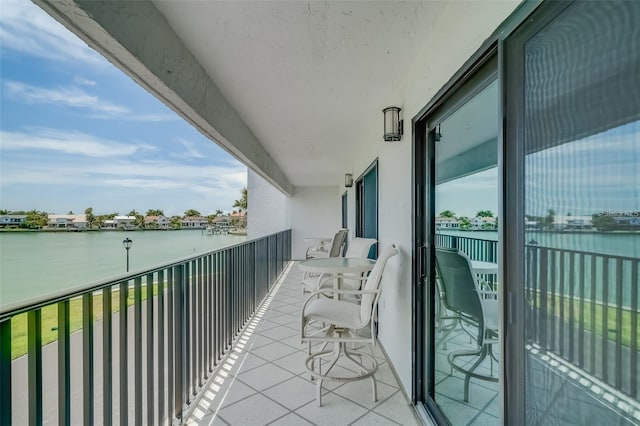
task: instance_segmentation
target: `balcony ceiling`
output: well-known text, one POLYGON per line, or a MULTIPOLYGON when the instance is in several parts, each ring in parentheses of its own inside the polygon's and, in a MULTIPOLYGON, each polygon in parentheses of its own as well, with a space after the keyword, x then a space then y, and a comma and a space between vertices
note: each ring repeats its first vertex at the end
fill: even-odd
POLYGON ((406 73, 417 54, 428 42, 430 29, 446 6, 445 2, 361 1, 342 2, 334 1, 210 1, 152 1, 177 35, 282 171, 292 185, 339 185, 345 172, 350 172, 357 142, 373 138, 371 144, 382 143, 382 108, 399 102, 406 73))

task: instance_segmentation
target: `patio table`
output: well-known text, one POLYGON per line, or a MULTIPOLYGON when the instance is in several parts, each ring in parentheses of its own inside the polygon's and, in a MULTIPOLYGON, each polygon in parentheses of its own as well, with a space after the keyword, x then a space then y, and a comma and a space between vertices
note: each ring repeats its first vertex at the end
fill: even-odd
POLYGON ((299 268, 303 271, 311 273, 316 273, 332 275, 336 276, 334 287, 338 289, 342 288, 342 278, 344 274, 362 274, 372 270, 376 262, 373 260, 365 258, 354 258, 334 257, 332 258, 320 258, 310 259, 299 262, 299 268))

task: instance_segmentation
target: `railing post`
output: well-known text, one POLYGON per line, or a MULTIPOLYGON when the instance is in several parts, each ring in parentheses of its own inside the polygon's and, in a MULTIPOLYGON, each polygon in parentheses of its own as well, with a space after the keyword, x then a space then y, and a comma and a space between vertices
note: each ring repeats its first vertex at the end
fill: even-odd
POLYGON ((83 295, 83 424, 90 425, 94 423, 94 372, 93 343, 94 340, 93 331, 94 320, 93 315, 93 293, 88 293, 83 295))
POLYGON ((141 278, 139 277, 134 280, 134 414, 135 424, 138 425, 142 424, 142 315, 141 310, 142 306, 141 295, 141 278))
POLYGON ((165 372, 164 368, 165 364, 164 359, 165 348, 164 343, 164 337, 165 329, 164 325, 165 321, 164 310, 164 270, 159 271, 157 276, 158 288, 157 300, 158 305, 157 324, 158 324, 157 331, 158 362, 157 363, 158 389, 158 424, 164 424, 165 394, 164 388, 165 380, 165 372))
POLYGON ((58 397, 58 423, 61 425, 70 425, 70 369, 69 314, 69 301, 58 302, 58 397))
POLYGON ((119 424, 125 426, 128 424, 128 338, 128 281, 125 281, 120 284, 119 295, 119 366, 119 393, 120 413, 119 424))
POLYGON ((111 426, 113 421, 112 410, 113 408, 112 387, 112 319, 113 315, 112 310, 112 294, 111 287, 106 287, 103 291, 102 295, 103 299, 103 384, 103 421, 105 426, 111 426))
POLYGON ((185 314, 186 314, 184 307, 185 302, 184 285, 184 265, 175 266, 174 273, 174 328, 175 336, 173 349, 175 365, 174 372, 175 376, 174 385, 174 400, 175 418, 181 423, 182 419, 185 385, 185 357, 184 350, 186 346, 185 314))
POLYGON ((0 424, 7 425, 12 424, 12 405, 11 362, 11 318, 0 321, 0 424))
POLYGON ((41 322, 41 309, 36 309, 28 312, 28 374, 29 422, 30 426, 42 425, 43 421, 42 414, 42 365, 41 322))
MULTIPOLYGON (((147 296, 146 305, 147 312, 146 313, 146 332, 147 336, 146 349, 147 384, 146 390, 147 404, 147 416, 146 423, 150 425, 154 424, 154 366, 154 335, 153 331, 154 325, 154 303, 155 297, 153 293, 153 289, 154 285, 153 280, 153 273, 146 275, 147 296)), ((158 351, 161 352, 162 348, 158 346, 158 351)))

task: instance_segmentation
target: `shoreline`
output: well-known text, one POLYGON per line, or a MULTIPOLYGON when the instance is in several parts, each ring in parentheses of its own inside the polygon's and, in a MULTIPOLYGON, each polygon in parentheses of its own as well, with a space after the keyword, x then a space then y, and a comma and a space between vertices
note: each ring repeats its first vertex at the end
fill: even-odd
MULTIPOLYGON (((104 232, 108 233, 115 232, 136 232, 159 231, 165 232, 168 231, 203 231, 207 228, 179 228, 157 229, 85 229, 61 228, 25 229, 27 228, 0 228, 0 233, 36 233, 40 232, 49 233, 65 233, 104 232)), ((235 235, 246 235, 246 230, 244 234, 240 233, 235 235)))

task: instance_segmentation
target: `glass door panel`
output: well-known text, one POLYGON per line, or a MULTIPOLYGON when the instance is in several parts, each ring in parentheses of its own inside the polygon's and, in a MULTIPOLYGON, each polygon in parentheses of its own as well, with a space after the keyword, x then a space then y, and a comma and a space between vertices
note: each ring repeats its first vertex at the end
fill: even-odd
POLYGON ((435 144, 435 218, 427 218, 430 223, 425 227, 435 233, 436 275, 432 281, 436 298, 434 314, 428 321, 426 329, 434 332, 434 349, 424 355, 434 358, 435 376, 433 380, 435 391, 434 400, 452 424, 499 424, 499 374, 500 370, 498 288, 496 277, 498 272, 497 248, 499 219, 497 215, 498 207, 497 137, 498 133, 498 85, 495 79, 432 128, 430 140, 435 144))
POLYGON ((535 33, 522 38, 522 116, 518 118, 524 147, 524 216, 518 219, 524 226, 524 247, 519 248, 524 264, 523 294, 525 311, 524 332, 524 416, 527 424, 636 424, 640 423, 638 331, 640 248, 640 37, 640 2, 576 2, 535 33))

